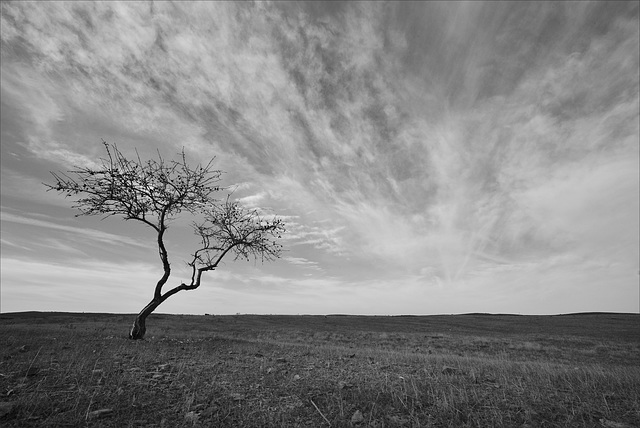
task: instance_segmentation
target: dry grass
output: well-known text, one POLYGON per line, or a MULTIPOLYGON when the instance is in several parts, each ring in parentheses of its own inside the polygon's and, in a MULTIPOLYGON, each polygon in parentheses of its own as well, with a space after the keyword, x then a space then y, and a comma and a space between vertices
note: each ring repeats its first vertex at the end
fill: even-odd
POLYGON ((0 393, 7 412, 0 421, 1 426, 167 426, 302 426, 439 427, 477 426, 481 427, 640 426, 640 334, 640 316, 600 314, 550 318, 489 316, 407 317, 269 317, 248 316, 208 317, 156 315, 149 318, 149 340, 134 342, 124 338, 131 316, 84 314, 1 315, 0 393))

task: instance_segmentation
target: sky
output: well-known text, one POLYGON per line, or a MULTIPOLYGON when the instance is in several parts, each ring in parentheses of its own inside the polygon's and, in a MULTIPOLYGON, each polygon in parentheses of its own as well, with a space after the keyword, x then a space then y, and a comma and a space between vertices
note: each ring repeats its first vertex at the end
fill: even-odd
MULTIPOLYGON (((286 223, 283 258, 271 263, 226 260, 218 270, 206 273, 199 289, 174 295, 157 312, 193 314, 440 314, 469 312, 547 314, 595 311, 639 312, 639 186, 639 2, 470 2, 1 2, 1 311, 138 312, 149 302, 162 271, 153 230, 137 222, 78 216, 72 201, 50 191, 41 183, 52 183, 51 172, 89 165, 105 155, 101 140, 116 144, 124 154, 171 158, 183 149, 192 164, 215 158, 214 167, 223 171, 221 200, 229 193, 246 206, 280 216, 286 223)), ((191 279, 186 263, 198 242, 186 216, 172 223, 166 236, 173 273, 167 288, 191 279)))

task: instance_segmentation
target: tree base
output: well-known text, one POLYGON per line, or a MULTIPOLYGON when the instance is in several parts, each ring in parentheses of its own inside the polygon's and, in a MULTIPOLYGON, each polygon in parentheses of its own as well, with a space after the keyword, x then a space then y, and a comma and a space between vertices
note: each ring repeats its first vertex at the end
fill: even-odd
POLYGON ((137 316, 130 330, 129 335, 129 339, 134 340, 143 340, 146 333, 146 329, 145 325, 144 320, 140 320, 137 316))
POLYGON ((129 338, 133 340, 143 340, 146 333, 146 318, 163 302, 166 297, 158 299, 154 298, 136 317, 130 330, 129 334, 129 338))

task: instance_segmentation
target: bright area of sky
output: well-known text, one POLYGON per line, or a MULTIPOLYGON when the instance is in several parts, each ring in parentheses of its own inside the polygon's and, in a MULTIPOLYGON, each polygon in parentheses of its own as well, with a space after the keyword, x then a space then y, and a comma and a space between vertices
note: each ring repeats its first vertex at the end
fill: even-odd
MULTIPOLYGON (((596 311, 638 312, 639 299, 639 2, 471 2, 236 3, 232 2, 3 2, 1 22, 1 311, 138 312, 149 300, 162 271, 151 228, 113 218, 75 217, 71 201, 45 189, 41 182, 52 182, 49 172, 90 164, 104 155, 101 139, 114 143, 126 154, 171 157, 183 148, 193 164, 216 156, 215 167, 225 171, 224 182, 244 204, 278 214, 287 222, 284 257, 272 264, 227 261, 219 270, 207 273, 201 288, 171 297, 157 311, 176 313, 424 314, 479 312, 538 314, 596 311)), ((190 279, 185 263, 197 242, 187 218, 172 224, 167 235, 173 273, 168 286, 190 279)))

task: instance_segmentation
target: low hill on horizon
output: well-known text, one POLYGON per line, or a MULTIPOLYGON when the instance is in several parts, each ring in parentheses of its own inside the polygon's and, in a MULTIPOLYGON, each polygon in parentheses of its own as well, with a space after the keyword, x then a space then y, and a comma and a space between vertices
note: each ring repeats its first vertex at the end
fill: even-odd
MULTIPOLYGON (((355 332, 469 336, 522 336, 554 338, 558 340, 568 336, 588 338, 596 340, 616 340, 640 343, 640 314, 594 312, 573 314, 541 315, 490 314, 482 313, 439 315, 398 315, 394 316, 333 314, 329 315, 193 315, 154 313, 147 319, 150 335, 166 334, 179 335, 180 331, 198 332, 202 335, 225 333, 243 333, 250 332, 257 337, 266 332, 279 332, 285 335, 287 331, 303 331, 311 335, 317 332, 355 332)), ((136 314, 49 312, 31 312, 0 313, 0 325, 4 323, 68 325, 102 328, 119 333, 124 333, 136 314)))

